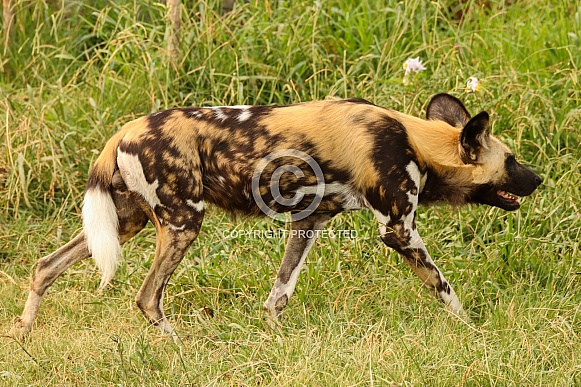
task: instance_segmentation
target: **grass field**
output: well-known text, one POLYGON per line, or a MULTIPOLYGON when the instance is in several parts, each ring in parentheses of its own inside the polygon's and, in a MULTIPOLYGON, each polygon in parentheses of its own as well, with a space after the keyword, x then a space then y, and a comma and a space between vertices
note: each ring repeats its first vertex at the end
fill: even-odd
POLYGON ((0 385, 165 386, 190 385, 564 386, 581 385, 581 135, 581 3, 577 1, 437 1, 237 1, 233 12, 223 15, 218 1, 183 1, 180 57, 173 61, 167 55, 169 27, 164 1, 13 1, 15 21, 9 43, 0 45, 0 385), (270 330, 262 310, 283 254, 284 238, 255 238, 242 232, 283 229, 286 224, 268 219, 232 219, 216 208, 208 212, 202 233, 168 284, 164 306, 180 337, 179 346, 149 326, 133 301, 152 261, 155 237, 151 226, 123 247, 123 263, 110 286, 98 294, 99 275, 91 261, 81 262, 65 273, 49 291, 29 339, 20 343, 7 334, 23 307, 32 265, 80 231, 80 205, 89 167, 108 138, 126 121, 161 108, 189 105, 280 104, 332 97, 363 97, 383 106, 421 116, 430 96, 446 91, 464 100, 471 113, 486 109, 493 117, 493 131, 544 179, 544 183, 515 213, 475 206, 459 209, 445 207, 421 208, 417 225, 433 257, 453 285, 471 318, 470 324, 446 313, 396 254, 382 245, 370 212, 342 213, 329 228, 356 231, 360 238, 322 238, 311 253, 278 331, 270 330), (428 69, 404 80, 404 61, 418 56, 428 69), (473 94, 464 90, 469 76, 480 78, 482 88, 473 94))

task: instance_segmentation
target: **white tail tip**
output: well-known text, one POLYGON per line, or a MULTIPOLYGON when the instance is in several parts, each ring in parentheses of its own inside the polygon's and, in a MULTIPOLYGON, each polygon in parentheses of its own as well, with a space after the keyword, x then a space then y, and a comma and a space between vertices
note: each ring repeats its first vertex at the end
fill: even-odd
POLYGON ((108 284, 113 277, 118 265, 121 248, 118 238, 118 219, 115 205, 109 192, 104 192, 98 189, 89 189, 85 195, 83 209, 83 225, 84 231, 87 241, 88 248, 91 253, 95 263, 102 275, 101 282, 99 288, 102 289, 108 284))

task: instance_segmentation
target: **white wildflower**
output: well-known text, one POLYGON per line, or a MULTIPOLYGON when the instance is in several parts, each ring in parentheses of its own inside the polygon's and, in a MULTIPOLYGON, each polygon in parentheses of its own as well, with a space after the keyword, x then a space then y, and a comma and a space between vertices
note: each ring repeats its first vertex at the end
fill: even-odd
POLYGON ((472 76, 468 79, 466 86, 466 89, 464 89, 468 92, 475 92, 479 90, 480 88, 480 82, 476 77, 472 76))
POLYGON ((415 58, 410 58, 404 63, 403 67, 405 71, 405 75, 407 76, 408 74, 412 72, 417 73, 421 71, 426 70, 426 68, 422 63, 419 57, 415 58))

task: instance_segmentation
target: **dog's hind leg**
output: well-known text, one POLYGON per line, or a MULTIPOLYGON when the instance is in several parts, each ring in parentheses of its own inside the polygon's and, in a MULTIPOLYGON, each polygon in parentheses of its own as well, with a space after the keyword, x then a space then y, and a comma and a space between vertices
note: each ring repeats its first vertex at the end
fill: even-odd
MULTIPOLYGON (((40 259, 35 265, 31 279, 29 294, 22 314, 13 328, 11 333, 13 337, 21 339, 28 334, 38 313, 41 302, 46 291, 60 275, 75 263, 91 256, 87 246, 86 235, 82 232, 72 240, 54 252, 40 259)), ((144 212, 135 205, 135 201, 126 190, 114 189, 112 195, 116 206, 119 223, 118 227, 120 244, 127 241, 143 228, 147 222, 147 218, 144 212)))
POLYGON ((81 233, 68 243, 49 255, 42 258, 36 263, 31 280, 29 294, 22 315, 16 323, 12 330, 11 335, 18 339, 22 339, 30 332, 33 323, 37 315, 43 297, 46 291, 56 279, 60 275, 73 264, 81 260, 90 256, 87 246, 86 239, 84 233, 81 233))
POLYGON ((268 298, 264 304, 264 309, 273 320, 277 320, 282 310, 287 304, 295 289, 299 274, 308 253, 317 238, 318 234, 335 214, 331 213, 315 213, 302 220, 293 222, 283 258, 276 280, 268 298))
POLYGON ((171 334, 174 340, 177 338, 163 311, 163 298, 164 290, 171 276, 183 258, 189 247, 199 233, 204 213, 203 208, 202 210, 182 215, 188 219, 187 224, 177 227, 164 219, 163 226, 158 218, 154 218, 157 233, 156 252, 151 268, 139 291, 136 296, 136 303, 150 323, 156 326, 163 332, 171 334))

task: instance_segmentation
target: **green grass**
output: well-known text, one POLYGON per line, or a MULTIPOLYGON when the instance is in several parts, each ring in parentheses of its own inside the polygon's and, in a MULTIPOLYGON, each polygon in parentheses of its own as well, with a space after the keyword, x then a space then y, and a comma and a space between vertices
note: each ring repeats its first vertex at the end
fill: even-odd
POLYGON ((581 118, 581 6, 580 2, 514 1, 463 2, 407 0, 399 3, 370 0, 237 2, 233 12, 222 16, 219 1, 188 2, 182 13, 181 57, 173 64, 166 52, 169 27, 163 2, 135 1, 13 1, 16 19, 9 47, 0 46, 0 335, 0 385, 237 385, 550 386, 581 385, 581 153, 579 149, 581 118), (395 253, 381 245, 369 212, 342 214, 329 227, 357 231, 361 238, 322 239, 313 250, 277 332, 267 326, 261 307, 269 292, 285 247, 283 238, 225 238, 223 230, 275 230, 285 225, 264 219, 232 220, 216 208, 208 213, 201 234, 167 287, 165 307, 182 340, 179 347, 147 324, 132 301, 153 259, 154 231, 149 227, 125 246, 123 263, 113 282, 102 294, 95 292, 100 278, 91 261, 81 262, 64 274, 49 291, 29 340, 19 343, 5 335, 24 306, 31 269, 37 259, 52 251, 81 229, 79 211, 88 169, 112 132, 130 119, 163 108, 186 105, 281 104, 333 97, 364 97, 384 106, 420 116, 431 95, 445 91, 462 98, 472 113, 485 109, 493 114, 493 131, 544 177, 544 184, 515 214, 484 207, 420 209, 418 226, 432 255, 455 288, 472 320, 469 325, 444 312, 395 253), (403 61, 419 55, 428 69, 403 85, 403 61), (483 81, 481 90, 470 95, 464 89, 467 78, 474 75, 483 81))

